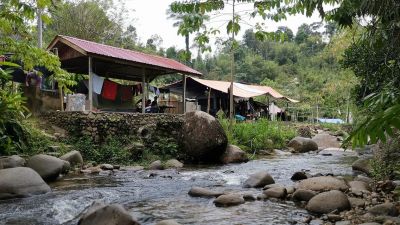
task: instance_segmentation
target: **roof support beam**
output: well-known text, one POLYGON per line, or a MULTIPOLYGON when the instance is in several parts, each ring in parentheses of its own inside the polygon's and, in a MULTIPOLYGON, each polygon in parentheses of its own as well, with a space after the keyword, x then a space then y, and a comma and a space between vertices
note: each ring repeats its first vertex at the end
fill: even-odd
POLYGON ((182 75, 183 79, 183 113, 186 113, 186 86, 187 88, 186 79, 186 75, 184 74, 182 75))
POLYGON ((92 111, 93 111, 93 79, 92 62, 92 58, 90 55, 88 58, 88 66, 89 82, 89 110, 92 111))
POLYGON ((142 91, 142 113, 145 113, 146 101, 146 86, 145 88, 146 82, 146 76, 145 69, 143 66, 142 71, 142 85, 141 83, 142 91))

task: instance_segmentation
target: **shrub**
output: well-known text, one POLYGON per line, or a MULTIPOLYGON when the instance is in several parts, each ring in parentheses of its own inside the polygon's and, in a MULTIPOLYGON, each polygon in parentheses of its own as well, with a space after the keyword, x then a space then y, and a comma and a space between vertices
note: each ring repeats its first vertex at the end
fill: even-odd
POLYGON ((229 144, 237 145, 247 151, 253 151, 265 149, 283 148, 289 140, 296 136, 296 131, 297 130, 282 122, 276 121, 269 121, 265 119, 261 119, 250 123, 245 122, 241 123, 234 123, 232 129, 229 129, 229 120, 221 119, 220 121, 227 135, 229 144))

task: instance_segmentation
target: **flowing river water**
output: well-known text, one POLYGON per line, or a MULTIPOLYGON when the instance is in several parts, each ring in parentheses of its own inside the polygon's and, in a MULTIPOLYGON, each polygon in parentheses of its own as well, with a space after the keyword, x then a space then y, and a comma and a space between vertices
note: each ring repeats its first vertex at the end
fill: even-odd
POLYGON ((217 190, 250 191, 256 196, 262 192, 258 189, 244 189, 240 186, 250 174, 263 170, 268 171, 273 177, 276 183, 287 185, 295 185, 290 179, 293 173, 302 170, 309 170, 311 174, 321 173, 346 176, 352 175, 351 164, 355 159, 354 153, 334 154, 330 157, 315 153, 294 155, 288 155, 282 153, 241 164, 234 164, 219 166, 195 167, 186 167, 178 172, 174 170, 154 171, 138 171, 130 170, 113 172, 112 174, 104 173, 96 175, 83 175, 68 177, 51 184, 52 192, 47 194, 34 196, 28 198, 0 201, 0 224, 15 225, 37 225, 76 224, 81 214, 93 201, 98 200, 108 203, 120 203, 142 224, 153 224, 162 219, 173 219, 182 224, 219 224, 223 225, 240 224, 295 224, 300 224, 308 214, 305 210, 297 206, 292 201, 261 201, 247 202, 239 206, 224 208, 218 208, 214 206, 213 199, 190 197, 187 193, 192 186, 206 187, 217 190))

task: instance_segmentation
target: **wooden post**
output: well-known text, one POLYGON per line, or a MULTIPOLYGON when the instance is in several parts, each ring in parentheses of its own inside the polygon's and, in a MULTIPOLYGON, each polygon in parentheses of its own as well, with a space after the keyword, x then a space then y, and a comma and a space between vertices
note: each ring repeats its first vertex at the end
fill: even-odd
POLYGON ((146 91, 147 93, 146 88, 147 90, 146 85, 146 77, 145 68, 142 68, 142 86, 141 84, 142 88, 142 113, 145 113, 146 101, 146 91))
POLYGON ((208 115, 210 111, 210 100, 211 92, 211 88, 209 87, 208 98, 207 111, 208 115))
POLYGON ((89 110, 92 111, 93 109, 93 80, 92 63, 92 57, 89 56, 88 59, 88 66, 89 82, 89 110))
POLYGON ((184 73, 183 78, 183 113, 186 113, 186 86, 187 88, 186 80, 186 76, 184 73))

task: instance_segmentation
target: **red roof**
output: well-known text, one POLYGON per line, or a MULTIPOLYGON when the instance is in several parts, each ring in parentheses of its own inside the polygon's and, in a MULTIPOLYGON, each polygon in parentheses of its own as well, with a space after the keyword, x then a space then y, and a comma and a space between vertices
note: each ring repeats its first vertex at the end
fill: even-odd
POLYGON ((54 46, 58 39, 62 39, 76 46, 87 53, 110 57, 117 59, 125 60, 137 63, 160 67, 163 68, 172 70, 176 72, 195 75, 202 75, 201 73, 183 64, 172 59, 167 58, 155 55, 147 54, 135 51, 111 46, 81 39, 62 35, 58 35, 49 46, 48 49, 50 49, 54 46))

